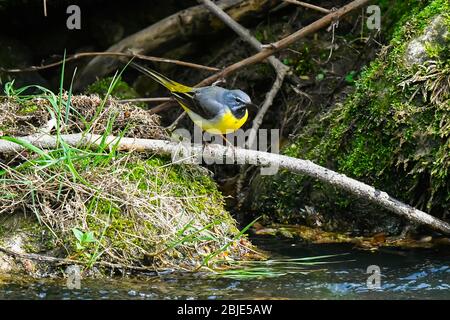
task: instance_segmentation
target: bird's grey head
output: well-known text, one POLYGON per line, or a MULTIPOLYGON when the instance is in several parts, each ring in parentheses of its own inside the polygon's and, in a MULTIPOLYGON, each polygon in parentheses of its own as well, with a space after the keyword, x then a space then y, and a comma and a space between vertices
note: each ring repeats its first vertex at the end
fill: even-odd
POLYGON ((244 92, 240 90, 228 90, 224 95, 225 104, 231 109, 231 111, 236 118, 240 119, 245 116, 246 111, 248 106, 252 105, 252 103, 250 97, 244 92))

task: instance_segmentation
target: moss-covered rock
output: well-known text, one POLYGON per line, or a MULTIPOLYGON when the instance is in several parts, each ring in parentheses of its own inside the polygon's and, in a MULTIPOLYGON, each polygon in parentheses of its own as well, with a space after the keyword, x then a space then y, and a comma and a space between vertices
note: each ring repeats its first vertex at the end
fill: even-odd
MULTIPOLYGON (((49 151, 30 147, 19 155, 0 155, 0 271, 28 273, 38 275, 60 270, 48 267, 48 263, 35 263, 34 259, 26 259, 26 255, 33 254, 61 259, 61 264, 75 263, 85 266, 87 270, 99 267, 139 270, 192 270, 205 266, 210 267, 221 261, 229 259, 242 259, 249 251, 251 244, 240 236, 234 220, 224 208, 223 199, 209 171, 197 165, 173 164, 170 158, 149 154, 140 156, 136 154, 119 152, 115 145, 102 145, 98 148, 84 147, 74 148, 67 145, 61 139, 59 149, 49 151), (10 255, 3 248, 23 256, 10 255)), ((164 134, 158 124, 158 117, 131 105, 117 104, 115 99, 102 100, 97 96, 72 96, 67 125, 53 128, 53 135, 83 131, 148 138, 163 138, 164 134)), ((4 106, 0 122, 4 129, 1 135, 16 136, 41 132, 39 127, 51 118, 48 111, 56 108, 52 113, 63 124, 66 117, 67 94, 60 97, 44 94, 40 97, 26 98, 19 96, 6 97, 0 104, 4 106), (33 123, 23 122, 23 127, 17 126, 17 120, 24 115, 42 120, 33 123)))
MULTIPOLYGON (((86 266, 113 264, 127 268, 146 267, 150 270, 163 270, 168 269, 191 270, 201 266, 211 255, 210 263, 225 257, 239 259, 247 252, 237 237, 239 232, 232 217, 224 209, 222 196, 207 171, 197 166, 173 165, 168 158, 154 157, 148 160, 127 154, 116 154, 113 159, 92 154, 73 161, 73 166, 70 170, 65 163, 60 163, 44 169, 37 164, 19 169, 10 169, 0 177, 1 210, 11 212, 12 217, 3 222, 0 237, 1 246, 19 253, 37 253, 42 255, 73 259, 86 266), (22 186, 18 188, 9 181, 13 175, 21 181, 22 186), (229 241, 233 243, 225 250, 221 250, 229 241)), ((3 271, 27 271, 35 274, 42 271, 41 265, 23 266, 22 261, 0 253, 3 271)), ((46 272, 48 267, 44 264, 46 272)))
MULTIPOLYGON (((450 128, 449 120, 450 102, 450 63, 448 45, 448 32, 450 24, 450 3, 445 0, 428 1, 409 1, 413 9, 406 12, 398 22, 391 37, 390 45, 384 48, 377 59, 365 68, 356 84, 355 92, 342 104, 337 104, 330 110, 315 117, 283 152, 290 156, 305 158, 373 185, 412 205, 430 212, 439 217, 445 217, 450 207, 450 128), (411 43, 421 43, 427 52, 415 63, 411 63, 411 43)), ((386 214, 381 210, 315 180, 281 172, 276 178, 256 178, 252 195, 252 209, 276 221, 305 223, 304 206, 312 206, 328 220, 324 225, 326 229, 361 232, 398 231, 402 221, 386 214)))

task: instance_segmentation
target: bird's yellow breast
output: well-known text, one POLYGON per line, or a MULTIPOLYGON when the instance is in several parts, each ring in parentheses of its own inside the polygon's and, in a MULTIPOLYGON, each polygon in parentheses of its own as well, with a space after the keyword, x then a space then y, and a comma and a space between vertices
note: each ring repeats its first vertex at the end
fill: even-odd
POLYGON ((192 114, 192 112, 188 112, 188 114, 195 124, 201 128, 205 131, 214 134, 226 134, 234 132, 240 128, 247 121, 248 117, 248 111, 247 109, 245 115, 240 119, 236 118, 230 110, 228 110, 216 119, 208 120, 201 118, 196 114, 192 114))

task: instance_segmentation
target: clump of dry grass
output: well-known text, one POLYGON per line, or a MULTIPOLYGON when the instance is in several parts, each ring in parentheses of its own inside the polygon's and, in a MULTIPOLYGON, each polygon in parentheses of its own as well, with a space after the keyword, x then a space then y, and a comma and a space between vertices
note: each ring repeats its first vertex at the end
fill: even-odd
MULTIPOLYGON (((125 130, 125 136, 140 138, 162 138, 166 135, 159 124, 159 116, 155 114, 150 114, 148 111, 128 103, 123 104, 119 103, 113 98, 109 98, 104 101, 97 95, 76 95, 71 97, 70 109, 67 123, 61 129, 68 133, 77 133, 86 130, 89 123, 91 126, 91 133, 102 134, 105 130, 108 123, 112 123, 111 134, 118 134, 125 130)), ((35 96, 29 99, 19 99, 16 97, 6 97, 0 99, 0 107, 2 111, 0 114, 0 136, 24 136, 37 133, 51 120, 51 114, 49 111, 52 107, 48 98, 35 96)), ((63 106, 69 98, 66 92, 61 98, 63 106)), ((62 106, 60 115, 64 118, 66 117, 66 109, 62 106)))
POLYGON ((44 126, 49 121, 49 114, 45 108, 38 108, 34 105, 25 106, 10 98, 0 98, 0 107, 2 111, 0 114, 0 136, 10 135, 14 136, 19 135, 24 136, 36 133, 37 129, 44 126))
POLYGON ((425 100, 439 107, 443 107, 445 111, 449 106, 450 86, 450 68, 447 66, 441 66, 438 61, 428 60, 423 65, 419 65, 416 73, 412 76, 399 84, 403 88, 416 86, 415 92, 411 96, 411 100, 420 92, 425 100))

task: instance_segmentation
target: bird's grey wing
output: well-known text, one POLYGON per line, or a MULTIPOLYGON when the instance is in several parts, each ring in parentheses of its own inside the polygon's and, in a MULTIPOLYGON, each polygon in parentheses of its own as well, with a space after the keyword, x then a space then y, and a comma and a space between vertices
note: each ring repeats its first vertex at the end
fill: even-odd
POLYGON ((220 102, 222 95, 223 88, 217 87, 204 87, 200 88, 197 88, 190 92, 173 92, 174 97, 182 104, 203 118, 209 120, 215 117, 223 111, 223 106, 221 102, 220 102))

